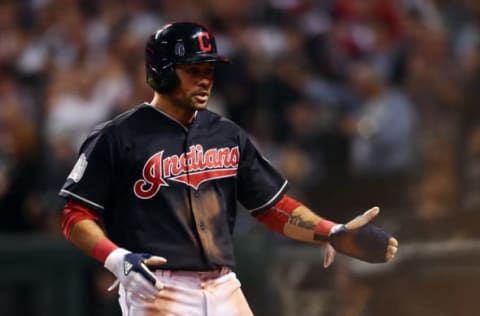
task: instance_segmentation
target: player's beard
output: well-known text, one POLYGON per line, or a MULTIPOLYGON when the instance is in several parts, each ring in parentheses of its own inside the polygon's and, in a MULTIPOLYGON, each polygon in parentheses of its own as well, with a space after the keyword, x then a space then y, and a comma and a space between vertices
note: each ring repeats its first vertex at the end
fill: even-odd
POLYGON ((190 96, 190 108, 196 110, 203 110, 207 107, 210 95, 209 93, 204 92, 202 93, 195 93, 190 96))
POLYGON ((195 91, 181 95, 177 96, 175 100, 178 105, 186 110, 196 111, 199 110, 206 110, 210 96, 210 92, 203 90, 201 91, 195 91))
POLYGON ((170 95, 171 102, 176 106, 185 110, 189 111, 206 110, 210 96, 211 91, 211 87, 197 87, 189 91, 184 90, 180 89, 180 88, 170 95))

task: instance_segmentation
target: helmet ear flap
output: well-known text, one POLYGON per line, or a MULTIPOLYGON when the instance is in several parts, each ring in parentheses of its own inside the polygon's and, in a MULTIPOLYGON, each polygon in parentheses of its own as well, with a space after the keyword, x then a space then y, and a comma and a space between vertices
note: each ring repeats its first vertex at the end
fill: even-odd
POLYGON ((173 66, 170 66, 160 72, 152 69, 149 71, 147 71, 147 83, 156 91, 162 94, 167 94, 171 92, 175 89, 178 84, 179 80, 177 75, 173 66))

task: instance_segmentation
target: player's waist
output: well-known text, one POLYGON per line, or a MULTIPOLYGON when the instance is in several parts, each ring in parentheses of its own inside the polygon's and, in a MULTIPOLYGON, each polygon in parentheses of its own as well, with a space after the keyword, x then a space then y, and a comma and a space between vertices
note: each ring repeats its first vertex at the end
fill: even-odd
POLYGON ((180 277, 198 279, 204 281, 218 278, 232 272, 232 268, 225 266, 220 268, 212 270, 199 271, 185 270, 178 270, 158 269, 153 272, 157 275, 166 278, 175 277, 180 277))

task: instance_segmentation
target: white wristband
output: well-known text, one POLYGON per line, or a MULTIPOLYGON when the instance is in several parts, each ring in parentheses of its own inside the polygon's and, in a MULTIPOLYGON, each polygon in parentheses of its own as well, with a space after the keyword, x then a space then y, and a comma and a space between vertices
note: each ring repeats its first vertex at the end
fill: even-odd
POLYGON ((117 248, 109 254, 104 263, 104 267, 111 271, 114 275, 118 277, 118 273, 124 268, 122 266, 124 258, 126 254, 130 253, 131 252, 123 248, 117 248))
POLYGON ((329 236, 338 231, 345 225, 343 224, 337 224, 335 225, 330 229, 329 236))

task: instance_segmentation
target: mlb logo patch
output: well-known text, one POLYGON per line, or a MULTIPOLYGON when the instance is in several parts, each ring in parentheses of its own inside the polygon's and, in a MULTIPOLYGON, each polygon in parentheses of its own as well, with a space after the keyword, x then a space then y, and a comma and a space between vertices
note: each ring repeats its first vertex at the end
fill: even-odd
POLYGON ((174 48, 174 54, 177 56, 184 56, 185 54, 185 47, 183 43, 177 43, 174 48))

